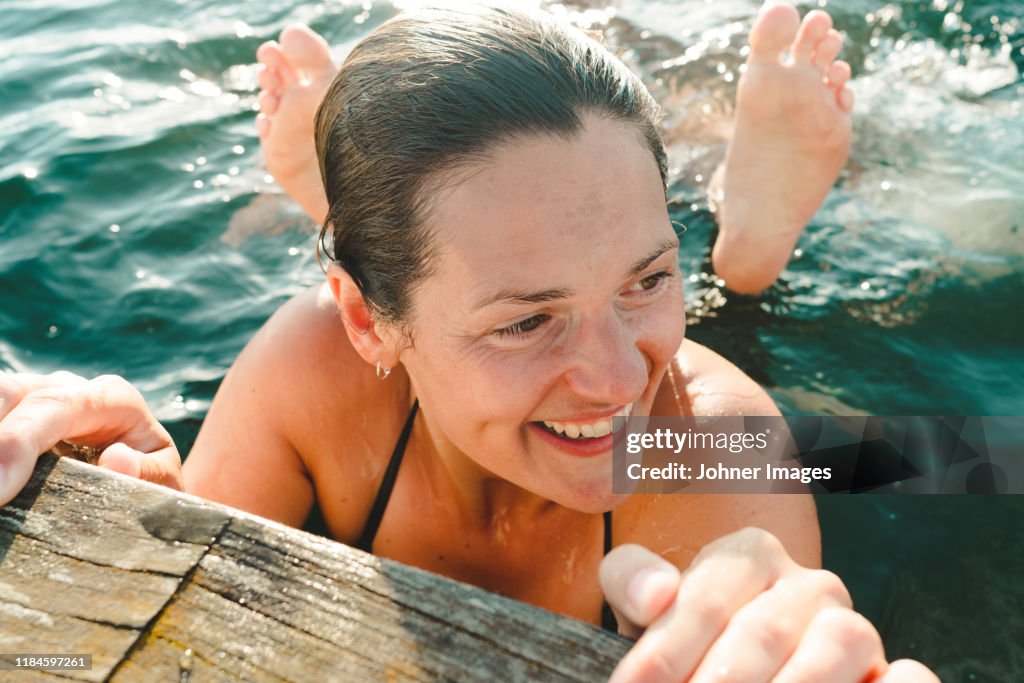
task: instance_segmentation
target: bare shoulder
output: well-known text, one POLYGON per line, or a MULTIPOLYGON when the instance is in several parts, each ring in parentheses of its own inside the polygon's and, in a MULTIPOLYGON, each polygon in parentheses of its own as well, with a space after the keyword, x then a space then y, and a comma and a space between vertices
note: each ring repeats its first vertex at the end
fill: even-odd
POLYGON ((257 375, 267 401, 264 410, 273 414, 266 417, 276 423, 310 470, 325 443, 331 443, 335 436, 351 432, 343 422, 357 410, 373 404, 388 387, 376 380, 372 369, 357 353, 349 340, 328 287, 320 284, 307 290, 284 304, 267 322, 240 357, 237 370, 257 375))
MULTIPOLYGON (((775 535, 797 562, 805 566, 818 567, 821 561, 820 534, 815 505, 811 495, 679 494, 634 495, 616 511, 615 536, 617 543, 638 543, 667 558, 681 568, 685 568, 705 545, 722 536, 747 527, 759 527, 775 535)), ((752 415, 756 416, 779 415, 778 408, 762 388, 738 368, 718 354, 694 342, 684 341, 659 391, 653 411, 655 415, 752 415)))
POLYGON ((283 305, 268 321, 254 338, 250 345, 254 353, 267 354, 275 361, 273 369, 288 372, 307 367, 356 369, 364 364, 347 339, 344 327, 327 286, 323 284, 312 287, 297 295, 283 305))
POLYGON ((354 403, 368 387, 371 374, 349 341, 327 285, 317 285, 295 296, 274 313, 245 348, 229 374, 229 379, 257 389, 261 397, 261 412, 266 420, 276 423, 279 430, 303 453, 301 442, 311 420, 316 421, 319 409, 343 413, 347 403, 354 403))
POLYGON ((689 340, 684 340, 670 366, 655 399, 653 414, 669 416, 676 415, 734 415, 773 416, 779 414, 778 408, 762 387, 732 363, 708 348, 689 340))
POLYGON ((315 462, 320 452, 316 446, 336 438, 347 427, 329 416, 351 414, 350 407, 356 405, 367 371, 348 340, 328 293, 326 299, 321 287, 313 287, 288 301, 270 318, 246 346, 224 378, 183 469, 187 489, 196 494, 293 525, 302 524, 315 497, 315 462))

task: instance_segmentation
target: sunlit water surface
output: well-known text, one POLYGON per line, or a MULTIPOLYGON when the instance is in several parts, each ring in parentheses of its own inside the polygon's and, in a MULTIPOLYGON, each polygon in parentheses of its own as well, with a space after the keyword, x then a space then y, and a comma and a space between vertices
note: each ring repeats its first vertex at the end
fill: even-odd
MULTIPOLYGON (((846 36, 857 104, 854 147, 848 168, 801 241, 781 284, 759 300, 727 300, 705 265, 713 228, 703 188, 723 152, 745 34, 757 9, 753 1, 624 2, 547 6, 581 25, 601 30, 666 107, 664 135, 670 146, 672 216, 689 227, 679 256, 688 273, 689 335, 726 355, 765 385, 786 413, 1024 415, 1024 236, 1024 80, 1024 8, 1016 2, 844 2, 827 5, 846 36)), ((224 372, 254 331, 283 301, 321 279, 311 226, 265 175, 252 123, 256 101, 255 48, 290 22, 304 21, 328 36, 340 59, 357 40, 397 10, 389 3, 176 0, 152 2, 6 0, 0 33, 0 369, 124 374, 139 387, 186 452, 224 372)), ((891 656, 917 656, 933 664, 947 681, 1023 680, 1021 600, 1023 505, 1008 498, 858 498, 820 499, 827 565, 847 578, 859 607, 883 630, 891 656)))

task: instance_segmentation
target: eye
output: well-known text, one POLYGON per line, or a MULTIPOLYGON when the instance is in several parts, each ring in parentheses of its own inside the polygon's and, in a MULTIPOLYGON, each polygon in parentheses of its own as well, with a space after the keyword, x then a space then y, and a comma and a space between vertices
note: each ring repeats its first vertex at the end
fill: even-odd
POLYGON ((645 277, 637 282, 636 287, 638 287, 641 291, 648 292, 655 290, 664 280, 672 276, 672 273, 668 271, 661 271, 645 277))
POLYGON ((538 314, 512 324, 506 327, 495 330, 493 333, 500 337, 508 337, 506 336, 520 337, 524 336, 536 329, 548 319, 547 315, 538 314))

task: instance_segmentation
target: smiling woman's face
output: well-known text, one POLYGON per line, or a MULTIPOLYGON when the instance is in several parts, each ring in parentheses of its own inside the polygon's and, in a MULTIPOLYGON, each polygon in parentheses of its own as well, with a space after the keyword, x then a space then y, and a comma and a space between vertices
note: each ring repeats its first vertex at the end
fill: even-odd
POLYGON ((572 139, 535 135, 498 146, 486 162, 460 172, 458 181, 439 192, 427 223, 440 248, 432 272, 414 291, 410 326, 414 343, 400 354, 434 435, 445 449, 453 447, 489 472, 528 491, 577 510, 594 511, 612 508, 609 421, 617 413, 648 414, 665 369, 682 342, 685 321, 675 233, 669 220, 657 164, 639 132, 627 123, 587 116, 583 130, 572 139))

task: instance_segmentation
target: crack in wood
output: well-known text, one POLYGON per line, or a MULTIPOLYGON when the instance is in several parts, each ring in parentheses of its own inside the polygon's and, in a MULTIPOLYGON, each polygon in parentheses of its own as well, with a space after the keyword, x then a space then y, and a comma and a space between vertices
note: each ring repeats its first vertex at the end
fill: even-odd
POLYGON ((202 560, 218 542, 220 537, 228 527, 227 520, 218 533, 206 547, 200 556, 185 574, 181 578, 174 591, 139 632, 136 638, 123 654, 118 662, 110 671, 106 680, 111 680, 142 646, 153 628, 159 621, 168 608, 191 582, 194 575, 198 569, 202 560))

